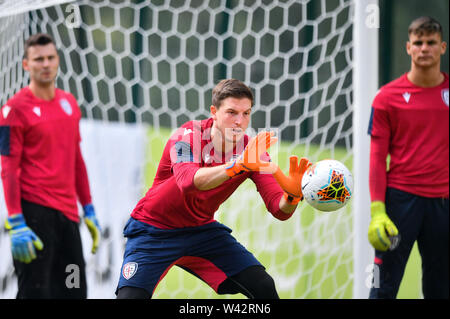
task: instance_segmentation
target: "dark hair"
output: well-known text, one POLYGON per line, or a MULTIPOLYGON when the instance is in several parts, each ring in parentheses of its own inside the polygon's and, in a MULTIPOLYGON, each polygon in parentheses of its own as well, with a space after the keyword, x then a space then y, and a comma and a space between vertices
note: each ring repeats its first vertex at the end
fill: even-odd
POLYGON ((28 59, 28 48, 33 46, 42 45, 46 45, 50 43, 56 44, 55 43, 53 39, 50 35, 42 33, 38 33, 29 37, 26 41, 24 47, 24 59, 28 59))
POLYGON ((240 81, 235 79, 226 79, 220 81, 214 88, 212 92, 212 104, 217 108, 219 108, 222 101, 228 97, 239 98, 246 98, 250 99, 252 106, 254 99, 253 94, 250 88, 240 81))
POLYGON ((412 21, 408 29, 408 35, 411 35, 411 33, 421 36, 424 34, 427 35, 433 33, 438 33, 440 36, 442 40, 443 36, 443 30, 441 25, 438 21, 431 17, 427 16, 422 16, 412 21))

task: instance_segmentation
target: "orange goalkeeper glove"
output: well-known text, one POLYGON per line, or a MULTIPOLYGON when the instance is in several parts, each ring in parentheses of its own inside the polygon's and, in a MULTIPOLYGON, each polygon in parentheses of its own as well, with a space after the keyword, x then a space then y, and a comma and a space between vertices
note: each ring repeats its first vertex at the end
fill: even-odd
POLYGON ((270 162, 261 161, 260 157, 277 141, 277 137, 273 137, 274 132, 263 131, 256 136, 251 139, 241 155, 235 160, 229 163, 226 168, 226 172, 228 176, 233 177, 243 172, 250 171, 259 171, 272 173, 276 170, 277 166, 270 162))
POLYGON ((298 156, 290 156, 290 162, 289 175, 290 176, 286 177, 279 167, 273 175, 276 180, 281 187, 285 192, 284 197, 289 204, 294 205, 298 204, 303 198, 302 190, 301 185, 302 178, 305 172, 312 164, 307 158, 303 157, 300 159, 300 163, 298 164, 298 156))

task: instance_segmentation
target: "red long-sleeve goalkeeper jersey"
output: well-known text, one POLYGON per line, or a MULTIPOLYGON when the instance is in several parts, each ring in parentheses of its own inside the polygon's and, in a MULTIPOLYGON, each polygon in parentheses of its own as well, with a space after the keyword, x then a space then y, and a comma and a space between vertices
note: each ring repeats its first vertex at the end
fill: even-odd
POLYGON ((370 153, 370 168, 369 179, 371 200, 385 201, 385 194, 387 186, 425 197, 449 197, 449 81, 448 74, 444 74, 445 80, 440 85, 429 88, 418 87, 409 81, 406 74, 382 87, 373 101, 372 110, 369 126, 369 132, 371 136, 370 153), (386 158, 389 153, 390 157, 389 169, 386 173, 386 158))
MULTIPOLYGON (((233 156, 242 152, 248 141, 247 134, 229 155, 223 154, 214 149, 211 140, 211 128, 213 124, 213 118, 200 121, 189 121, 179 128, 170 138, 165 147, 153 184, 146 194, 138 203, 130 216, 136 219, 162 229, 171 229, 198 226, 213 222, 215 213, 219 207, 247 178, 251 178, 256 185, 257 189, 265 203, 267 209, 278 219, 286 220, 293 214, 286 214, 279 209, 279 200, 284 193, 272 175, 256 172, 246 172, 226 181, 216 188, 204 191, 198 190, 193 183, 195 173, 202 167, 210 167, 224 164, 233 156)), ((266 153, 262 159, 268 161, 270 156, 266 153)))
POLYGON ((25 87, 10 99, 1 109, 0 121, 1 176, 3 184, 5 199, 9 215, 21 212, 21 198, 34 203, 59 210, 71 220, 79 222, 77 202, 77 195, 82 205, 90 203, 91 198, 86 168, 80 149, 79 121, 82 116, 74 96, 56 88, 54 99, 48 101, 37 98, 32 93, 29 87, 25 87))

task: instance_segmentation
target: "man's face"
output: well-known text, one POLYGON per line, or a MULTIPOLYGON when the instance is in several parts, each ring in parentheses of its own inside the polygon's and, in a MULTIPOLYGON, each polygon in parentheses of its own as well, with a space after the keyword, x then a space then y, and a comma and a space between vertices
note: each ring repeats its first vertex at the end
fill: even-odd
POLYGON ((237 143, 245 135, 245 131, 249 124, 251 111, 252 107, 251 100, 247 98, 236 98, 230 97, 223 100, 219 108, 213 105, 211 107, 211 111, 212 117, 215 121, 215 125, 222 135, 225 142, 230 143, 228 142, 237 143))
POLYGON ((411 57, 413 64, 418 67, 427 68, 439 65, 441 56, 445 53, 446 47, 446 42, 443 42, 441 38, 439 33, 431 33, 427 34, 423 33, 420 35, 411 33, 409 37, 409 41, 407 43, 407 52, 411 57))
POLYGON ((47 85, 53 83, 56 77, 58 71, 59 63, 59 57, 56 50, 54 44, 50 43, 45 45, 38 45, 32 46, 28 48, 27 58, 23 60, 23 68, 29 72, 31 81, 33 81, 40 85, 47 85))

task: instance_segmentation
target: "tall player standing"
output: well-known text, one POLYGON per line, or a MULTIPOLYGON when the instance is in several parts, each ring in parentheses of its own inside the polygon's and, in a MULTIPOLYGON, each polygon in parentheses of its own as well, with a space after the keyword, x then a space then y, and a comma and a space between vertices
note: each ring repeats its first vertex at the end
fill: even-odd
POLYGON ((55 81, 59 65, 59 57, 53 40, 48 34, 35 34, 26 41, 24 49, 23 67, 30 75, 29 85, 18 92, 2 107, 0 117, 0 133, 1 175, 8 214, 6 226, 10 229, 11 245, 15 269, 18 279, 18 289, 17 298, 86 298, 86 287, 85 266, 78 223, 79 219, 77 203, 77 196, 83 207, 85 220, 93 239, 92 253, 95 253, 99 242, 100 230, 91 199, 87 172, 80 148, 79 122, 81 113, 75 99, 71 94, 56 88, 55 81), (79 287, 66 287, 67 265, 77 265, 79 272, 79 287))
POLYGON ((133 298, 150 298, 158 284, 173 265, 177 265, 204 281, 219 294, 230 294, 241 293, 250 298, 278 298, 274 281, 257 259, 231 235, 231 229, 214 220, 214 214, 222 203, 248 178, 252 179, 268 210, 279 220, 286 220, 291 217, 302 197, 301 188, 301 179, 310 162, 303 157, 299 164, 297 157, 291 155, 289 176, 285 176, 265 151, 277 140, 271 132, 262 132, 250 140, 245 133, 249 123, 253 102, 253 94, 245 84, 235 79, 226 79, 217 84, 212 93, 211 118, 200 121, 190 121, 181 126, 171 137, 166 145, 152 186, 144 197, 138 203, 123 231, 127 241, 121 273, 116 293, 118 299, 133 298))
POLYGON ((422 272, 423 294, 425 298, 449 298, 449 292, 449 241, 449 75, 441 71, 440 66, 441 56, 445 53, 447 45, 442 39, 442 28, 439 22, 429 17, 420 17, 411 23, 408 31, 409 39, 406 45, 406 50, 411 59, 411 69, 406 74, 382 87, 374 101, 369 127, 371 137, 370 164, 371 221, 368 233, 369 240, 375 249, 375 263, 379 270, 379 287, 373 287, 370 292, 370 298, 396 298, 407 261, 414 243, 417 240, 422 262, 422 272), (389 240, 395 236, 399 239, 397 247, 389 240), (386 158, 389 153, 390 157, 389 169, 386 173, 386 158))

